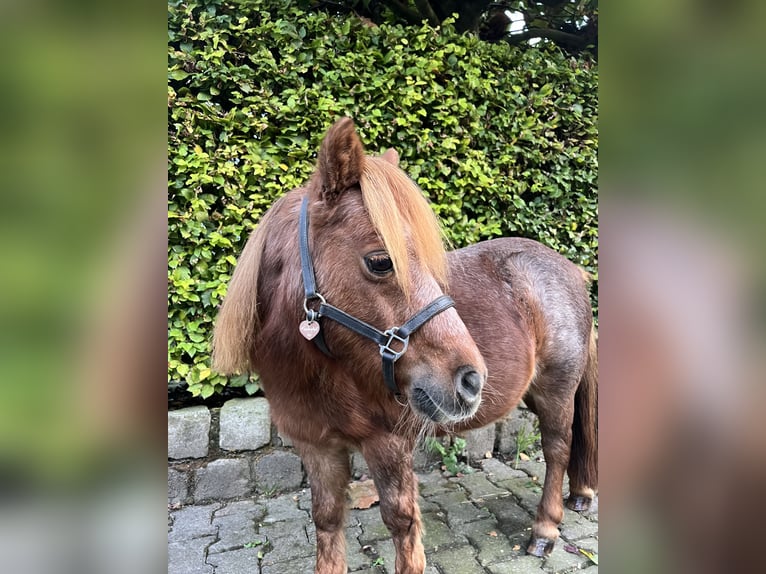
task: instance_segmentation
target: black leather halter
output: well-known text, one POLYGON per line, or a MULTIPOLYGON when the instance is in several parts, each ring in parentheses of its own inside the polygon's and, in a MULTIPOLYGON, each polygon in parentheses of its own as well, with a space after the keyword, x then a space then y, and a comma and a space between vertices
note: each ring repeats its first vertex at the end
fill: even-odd
POLYGON ((319 318, 326 317, 335 321, 358 334, 377 343, 382 360, 382 369, 385 383, 393 393, 398 394, 394 371, 394 364, 407 350, 409 343, 409 336, 436 315, 454 306, 454 301, 448 296, 442 295, 427 305, 399 327, 395 326, 382 331, 328 303, 317 289, 309 245, 308 196, 303 197, 299 221, 299 232, 301 263, 304 288, 304 308, 307 318, 301 323, 300 330, 308 340, 313 340, 319 349, 328 356, 332 356, 326 344, 318 322, 319 318), (309 303, 319 301, 319 310, 310 309, 309 303))

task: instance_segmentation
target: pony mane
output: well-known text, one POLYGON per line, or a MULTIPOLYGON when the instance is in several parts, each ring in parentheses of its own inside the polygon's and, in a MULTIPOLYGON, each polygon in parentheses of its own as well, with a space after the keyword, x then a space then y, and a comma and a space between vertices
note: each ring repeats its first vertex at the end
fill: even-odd
POLYGON ((238 260, 215 322, 212 343, 212 368, 221 374, 235 374, 252 372, 253 368, 251 355, 260 325, 257 307, 257 290, 259 274, 266 239, 268 224, 276 210, 271 208, 263 216, 248 240, 238 260))
POLYGON ((410 295, 410 276, 407 239, 411 241, 415 256, 435 278, 440 285, 445 287, 447 282, 447 267, 444 235, 436 217, 424 195, 414 182, 400 169, 383 158, 366 156, 364 162, 360 184, 363 201, 369 216, 393 263, 398 283, 408 299, 410 295))

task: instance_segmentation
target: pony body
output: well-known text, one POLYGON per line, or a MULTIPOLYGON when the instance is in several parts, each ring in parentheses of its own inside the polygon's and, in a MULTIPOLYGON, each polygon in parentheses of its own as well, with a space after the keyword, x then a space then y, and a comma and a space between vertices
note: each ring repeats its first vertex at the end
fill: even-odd
POLYGON ((523 239, 495 239, 446 254, 436 219, 416 185, 396 166, 397 156, 390 151, 378 158, 366 157, 351 120, 345 117, 331 128, 320 147, 317 169, 306 187, 290 191, 271 207, 248 242, 238 262, 214 331, 214 367, 222 372, 258 371, 277 428, 292 438, 308 473, 312 494, 312 513, 317 529, 317 574, 346 573, 344 544, 345 489, 349 479, 349 449, 362 451, 381 497, 381 516, 392 534, 397 553, 396 574, 422 574, 425 567, 412 452, 419 437, 481 427, 508 413, 522 397, 538 416, 548 470, 528 552, 541 556, 552 551, 562 514, 562 480, 567 470, 570 478, 570 507, 585 509, 595 495, 597 480, 596 437, 596 366, 595 337, 585 276, 578 267, 539 243, 523 239), (411 336, 407 352, 396 362, 396 381, 402 395, 397 397, 384 386, 376 344, 332 321, 320 319, 322 333, 332 356, 327 356, 297 331, 305 316, 298 236, 299 209, 305 195, 309 198, 310 221, 309 242, 318 288, 327 301, 379 329, 399 324, 444 293, 454 298, 455 307, 433 317, 411 336))

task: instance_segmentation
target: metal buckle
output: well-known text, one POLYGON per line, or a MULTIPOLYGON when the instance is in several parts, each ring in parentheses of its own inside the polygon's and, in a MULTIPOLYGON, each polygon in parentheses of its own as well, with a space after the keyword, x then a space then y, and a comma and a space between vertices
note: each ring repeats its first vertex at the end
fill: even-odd
POLYGON ((396 332, 400 327, 393 327, 385 331, 384 334, 389 338, 385 345, 380 345, 380 353, 383 357, 385 352, 387 352, 393 355, 392 360, 395 362, 404 354, 408 347, 409 336, 403 338, 397 335, 396 332), (403 346, 399 352, 390 347, 395 341, 401 344, 403 346))
POLYGON ((325 299, 320 293, 316 293, 311 296, 304 299, 303 304, 303 308, 306 314, 307 320, 312 321, 317 319, 320 317, 319 312, 308 308, 308 301, 318 299, 322 305, 327 303, 325 299))

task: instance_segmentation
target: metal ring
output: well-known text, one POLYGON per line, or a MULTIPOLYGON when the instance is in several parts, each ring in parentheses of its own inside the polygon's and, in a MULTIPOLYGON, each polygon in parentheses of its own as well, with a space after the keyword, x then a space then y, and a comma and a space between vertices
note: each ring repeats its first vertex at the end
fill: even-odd
POLYGON ((320 293, 316 293, 309 297, 304 298, 303 305, 304 310, 307 316, 309 315, 308 301, 311 299, 317 299, 323 304, 327 304, 325 299, 320 293))

